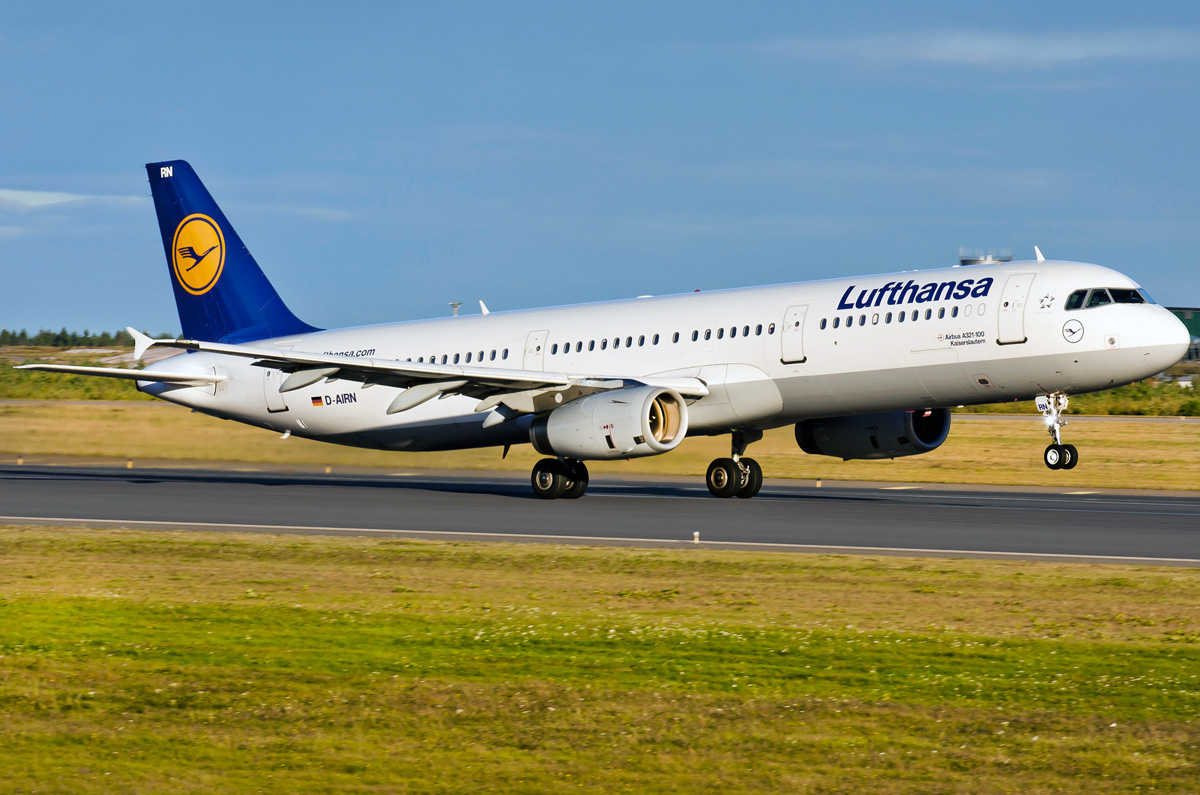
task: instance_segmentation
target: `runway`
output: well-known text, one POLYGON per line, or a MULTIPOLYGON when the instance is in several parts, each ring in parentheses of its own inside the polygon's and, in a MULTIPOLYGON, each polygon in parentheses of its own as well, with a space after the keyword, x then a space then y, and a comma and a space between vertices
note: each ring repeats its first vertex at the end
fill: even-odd
POLYGON ((545 502, 533 498, 526 477, 504 473, 422 473, 411 475, 297 475, 280 473, 52 466, 1 466, 0 471, 0 523, 105 526, 310 534, 334 534, 537 542, 635 544, 693 547, 696 532, 701 546, 792 551, 1071 560, 1200 566, 1200 493, 1131 494, 970 489, 933 485, 823 486, 771 480, 753 500, 714 500, 699 479, 595 479, 583 500, 545 502))

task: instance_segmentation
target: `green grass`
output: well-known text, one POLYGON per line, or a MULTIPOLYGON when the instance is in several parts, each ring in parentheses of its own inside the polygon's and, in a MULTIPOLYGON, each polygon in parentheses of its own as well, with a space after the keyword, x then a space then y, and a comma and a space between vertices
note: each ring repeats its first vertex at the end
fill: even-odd
POLYGON ((0 754, 6 763, 0 791, 93 792, 613 792, 1193 792, 1200 773, 1200 572, 1186 569, 714 552, 411 542, 8 527, 0 531, 0 754))
MULTIPOLYGON (((133 381, 60 373, 20 370, 4 358, 0 358, 0 399, 45 400, 154 400, 154 398, 137 391, 133 381)), ((69 357, 57 357, 64 363, 87 366, 106 366, 88 357, 73 356, 69 357)), ((42 360, 47 357, 35 357, 42 360)))
MULTIPOLYGON (((1146 381, 1100 392, 1071 396, 1067 414, 1078 415, 1173 416, 1200 416, 1200 397, 1194 388, 1182 388, 1173 382, 1157 383, 1146 381)), ((962 411, 974 413, 990 413, 1025 414, 1037 412, 1030 401, 965 407, 962 411)))

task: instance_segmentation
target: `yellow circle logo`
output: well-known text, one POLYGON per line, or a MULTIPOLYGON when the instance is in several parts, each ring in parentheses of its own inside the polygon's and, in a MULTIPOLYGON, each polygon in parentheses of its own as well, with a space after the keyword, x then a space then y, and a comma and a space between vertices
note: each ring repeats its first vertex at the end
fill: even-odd
POLYGON ((218 225, 208 215, 194 214, 182 219, 175 232, 172 247, 174 272, 179 283, 188 292, 194 295, 201 295, 209 291, 216 283, 221 273, 225 257, 225 245, 223 235, 218 225))

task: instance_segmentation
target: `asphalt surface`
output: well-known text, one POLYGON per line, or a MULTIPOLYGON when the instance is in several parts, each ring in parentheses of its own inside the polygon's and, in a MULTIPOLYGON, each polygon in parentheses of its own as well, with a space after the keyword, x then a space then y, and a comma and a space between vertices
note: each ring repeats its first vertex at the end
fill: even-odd
POLYGON ((1200 566, 1200 493, 1073 493, 895 485, 856 487, 769 482, 754 500, 718 500, 709 496, 700 479, 594 480, 583 500, 543 502, 533 497, 526 478, 505 473, 426 473, 411 475, 317 475, 199 470, 136 470, 94 467, 0 466, 0 523, 135 527, 310 534, 336 534, 569 543, 605 543, 693 546, 696 532, 703 546, 789 550, 1075 560, 1097 560, 1200 566))

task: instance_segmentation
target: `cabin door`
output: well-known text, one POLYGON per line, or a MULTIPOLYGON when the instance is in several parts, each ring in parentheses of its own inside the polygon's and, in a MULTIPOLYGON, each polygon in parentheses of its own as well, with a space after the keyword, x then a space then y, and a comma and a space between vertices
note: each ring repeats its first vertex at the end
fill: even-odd
POLYGON ((531 331, 528 336, 525 347, 523 363, 523 370, 544 370, 544 357, 546 341, 548 337, 548 330, 531 331))
POLYGON ((998 343, 1002 345, 1024 343, 1027 339, 1024 328, 1025 307, 1035 274, 1031 273, 1011 274, 1005 283, 998 312, 998 343))
POLYGON ((275 413, 289 411, 284 396, 279 390, 283 379, 282 371, 268 367, 263 369, 264 379, 264 394, 268 412, 275 413))
POLYGON ((781 361, 785 364, 796 364, 806 362, 803 339, 804 323, 808 307, 806 304, 787 308, 781 331, 781 361))

